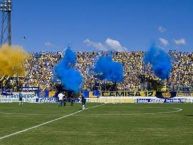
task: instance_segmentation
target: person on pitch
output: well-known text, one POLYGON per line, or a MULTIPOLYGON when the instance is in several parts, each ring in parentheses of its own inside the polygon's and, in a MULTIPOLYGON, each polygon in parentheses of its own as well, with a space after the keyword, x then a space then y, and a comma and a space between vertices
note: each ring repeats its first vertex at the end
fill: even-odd
POLYGON ((22 92, 19 92, 19 105, 23 105, 23 97, 22 92))
POLYGON ((81 100, 82 106, 82 110, 85 110, 86 108, 86 98, 84 94, 83 93, 82 91, 81 96, 81 100))
POLYGON ((64 106, 64 97, 65 95, 61 92, 58 94, 59 106, 64 106))
POLYGON ((67 96, 65 92, 64 94, 64 98, 63 96, 64 102, 64 106, 66 106, 67 100, 67 96))

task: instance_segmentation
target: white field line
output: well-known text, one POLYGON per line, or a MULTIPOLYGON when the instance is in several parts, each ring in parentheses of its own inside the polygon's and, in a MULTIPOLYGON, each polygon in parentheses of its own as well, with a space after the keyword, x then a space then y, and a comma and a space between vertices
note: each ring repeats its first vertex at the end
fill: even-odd
MULTIPOLYGON (((83 111, 84 110, 80 110, 78 111, 77 111, 73 113, 66 115, 63 116, 49 121, 36 125, 29 128, 24 129, 20 131, 15 132, 4 136, 0 137, 0 140, 11 137, 12 136, 14 136, 20 134, 24 132, 26 132, 33 129, 46 125, 59 120, 72 116, 79 113, 83 111)), ((89 109, 96 108, 104 105, 106 104, 99 104, 101 105, 97 105, 86 109, 86 110, 89 109)))
POLYGON ((184 109, 178 108, 171 108, 176 110, 172 111, 161 112, 149 113, 143 113, 146 114, 167 114, 180 112, 184 109))
MULTIPOLYGON (((121 114, 115 113, 109 113, 97 114, 87 115, 87 117, 91 116, 91 117, 95 116, 99 117, 97 116, 124 116, 137 115, 141 115, 145 114, 150 115, 163 114, 167 114, 180 112, 184 109, 178 108, 167 108, 170 109, 176 109, 172 111, 161 112, 147 113, 119 113, 121 114)), ((86 116, 84 115, 75 115, 78 116, 86 116)), ((151 108, 153 108, 152 106, 151 108)), ((160 106, 159 108, 161 108, 160 106)))
POLYGON ((38 114, 32 113, 12 113, 4 112, 0 112, 0 114, 11 115, 51 115, 49 114, 40 114, 36 113, 38 114))

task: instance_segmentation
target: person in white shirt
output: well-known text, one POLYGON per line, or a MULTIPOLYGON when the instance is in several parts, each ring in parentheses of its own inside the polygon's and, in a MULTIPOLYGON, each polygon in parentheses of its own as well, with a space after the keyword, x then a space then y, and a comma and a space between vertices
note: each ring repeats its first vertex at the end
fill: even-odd
POLYGON ((60 106, 64 106, 64 95, 61 91, 58 95, 59 103, 60 106))

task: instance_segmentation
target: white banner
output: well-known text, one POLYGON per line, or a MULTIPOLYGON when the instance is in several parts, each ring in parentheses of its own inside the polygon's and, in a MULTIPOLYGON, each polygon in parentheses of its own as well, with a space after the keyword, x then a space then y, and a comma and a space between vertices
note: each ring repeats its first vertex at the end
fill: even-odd
MULTIPOLYGON (((41 97, 36 96, 34 92, 22 92, 22 100, 23 102, 34 103, 56 103, 57 101, 56 99, 52 97, 53 98, 49 98, 41 97)), ((17 92, 13 92, 12 95, 0 95, 0 103, 8 103, 19 102, 19 93, 17 92)))
POLYGON ((139 97, 106 97, 92 98, 88 98, 87 100, 88 102, 97 103, 193 103, 193 97, 178 97, 167 99, 152 97, 143 97, 137 96, 139 97))

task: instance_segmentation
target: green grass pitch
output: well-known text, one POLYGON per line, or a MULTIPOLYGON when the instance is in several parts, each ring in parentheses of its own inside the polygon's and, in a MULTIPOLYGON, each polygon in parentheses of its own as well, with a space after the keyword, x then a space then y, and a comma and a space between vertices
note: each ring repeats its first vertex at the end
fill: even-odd
POLYGON ((0 145, 193 145, 193 104, 107 104, 96 107, 92 107, 100 104, 88 104, 88 109, 66 117, 32 129, 28 130, 29 128, 60 117, 79 111, 81 108, 80 104, 76 104, 73 106, 68 105, 64 107, 59 107, 55 104, 24 104, 22 107, 15 103, 8 104, 0 104, 0 145), (2 137, 15 133, 17 134, 2 139, 2 137), (17 132, 26 129, 28 129, 24 132, 20 133, 17 132))

